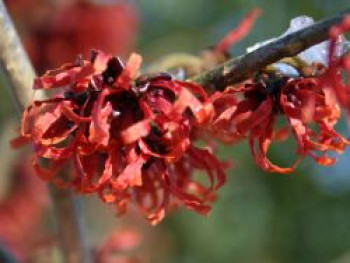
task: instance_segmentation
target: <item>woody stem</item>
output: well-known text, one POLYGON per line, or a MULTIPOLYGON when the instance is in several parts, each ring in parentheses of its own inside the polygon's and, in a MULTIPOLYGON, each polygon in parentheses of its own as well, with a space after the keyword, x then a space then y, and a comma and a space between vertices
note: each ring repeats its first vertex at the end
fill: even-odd
MULTIPOLYGON (((11 19, 2 0, 0 0, 0 34, 1 38, 0 45, 0 65, 2 73, 6 80, 5 86, 9 88, 14 105, 20 116, 25 107, 33 97, 32 85, 35 73, 31 64, 14 27, 11 19)), ((90 256, 88 251, 84 234, 84 225, 82 221, 81 203, 79 199, 73 195, 72 190, 64 190, 58 189, 53 186, 49 188, 54 208, 55 216, 58 229, 64 262, 71 263, 83 263, 90 262, 90 256)))
POLYGON ((293 33, 287 35, 269 43, 259 48, 254 51, 235 58, 215 68, 201 74, 190 79, 190 81, 203 85, 206 90, 209 91, 222 90, 229 85, 237 84, 251 77, 256 71, 280 60, 286 57, 292 57, 310 47, 326 40, 329 38, 329 31, 331 27, 341 22, 346 15, 350 15, 350 10, 347 10, 333 17, 322 20, 310 26, 293 33))

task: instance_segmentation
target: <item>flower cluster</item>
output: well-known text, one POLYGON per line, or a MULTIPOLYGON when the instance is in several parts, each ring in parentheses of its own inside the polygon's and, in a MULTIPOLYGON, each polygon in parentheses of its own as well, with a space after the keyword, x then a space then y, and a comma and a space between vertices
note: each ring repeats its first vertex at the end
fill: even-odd
MULTIPOLYGON (((231 87, 227 87, 224 92, 216 92, 210 97, 210 101, 213 105, 215 114, 211 122, 207 126, 207 131, 221 141, 228 144, 235 143, 243 139, 248 138, 251 152, 256 162, 262 169, 270 172, 291 173, 305 156, 310 156, 318 163, 322 165, 331 165, 336 162, 336 158, 330 156, 330 152, 343 153, 350 142, 336 131, 335 126, 341 118, 341 109, 343 105, 350 113, 350 86, 349 82, 350 64, 350 54, 339 56, 338 47, 339 39, 343 38, 342 34, 350 29, 350 17, 346 17, 341 24, 336 26, 330 31, 329 58, 329 66, 314 61, 310 64, 298 58, 292 63, 293 67, 284 62, 276 64, 260 71, 247 82, 231 87), (296 152, 297 157, 293 165, 285 168, 277 165, 270 161, 267 156, 268 149, 274 140, 285 139, 289 134, 293 135, 298 146, 296 152), (282 117, 286 120, 287 126, 277 131, 276 120, 282 117), (343 78, 346 74, 348 84, 344 83, 343 78)), ((217 49, 224 51, 248 31, 259 14, 259 10, 253 10, 244 20, 238 28, 230 33, 217 45, 217 49)))
MULTIPOLYGON (((339 35, 350 28, 350 18, 346 17, 342 24, 332 29, 330 47, 329 66, 314 62, 291 63, 286 60, 260 70, 250 80, 209 95, 201 86, 190 82, 177 80, 167 72, 148 75, 138 75, 142 57, 133 53, 125 65, 119 57, 111 56, 100 51, 93 51, 88 61, 79 56, 75 63, 67 64, 58 69, 49 71, 34 82, 34 89, 55 91, 53 96, 47 99, 33 102, 23 113, 21 137, 14 141, 14 145, 29 141, 34 147, 33 166, 40 177, 61 187, 67 187, 84 194, 97 193, 103 202, 114 204, 118 212, 124 212, 129 203, 135 203, 152 224, 160 222, 171 208, 181 205, 204 215, 210 211, 210 202, 214 200, 216 192, 225 182, 225 169, 227 165, 218 160, 210 147, 198 147, 195 142, 209 138, 215 138, 225 143, 232 144, 247 138, 251 152, 258 166, 269 172, 291 173, 304 157, 309 156, 322 165, 332 165, 337 161, 330 153, 342 153, 350 142, 334 129, 341 117, 341 107, 350 110, 349 83, 344 83, 341 73, 345 73, 349 82, 350 62, 349 54, 339 57, 335 56, 336 45, 339 35), (267 156, 272 142, 289 136, 293 136, 297 145, 295 162, 289 167, 281 167, 273 163, 267 156), (282 117, 287 125, 279 130, 277 123, 282 117), (286 71, 286 66, 293 69, 286 71)), ((254 9, 244 20, 238 28, 227 35, 213 50, 212 55, 225 55, 229 47, 247 33, 261 11, 254 9)))
POLYGON ((303 157, 310 156, 318 163, 322 165, 330 165, 335 163, 336 159, 328 155, 329 152, 342 153, 349 142, 334 129, 341 116, 341 112, 338 103, 331 99, 331 94, 323 89, 324 69, 322 65, 315 64, 307 69, 303 69, 304 73, 314 72, 310 75, 294 77, 288 76, 275 71, 271 72, 260 72, 256 78, 237 87, 227 88, 223 93, 217 92, 211 98, 215 111, 215 115, 208 127, 209 132, 225 143, 234 143, 244 138, 248 138, 251 151, 256 163, 263 169, 270 172, 287 173, 292 172, 303 157), (289 132, 294 136, 298 146, 295 154, 299 156, 291 167, 283 168, 272 163, 267 157, 267 152, 271 143, 275 140, 286 136, 289 132), (287 126, 276 133, 276 119, 281 116, 286 119, 287 126))
POLYGON ((180 203, 197 212, 207 214, 210 209, 209 203, 214 197, 216 190, 224 184, 225 178, 223 167, 213 154, 210 149, 195 147, 196 128, 209 120, 213 110, 203 89, 198 85, 175 80, 168 74, 136 77, 142 58, 136 54, 131 55, 125 67, 119 58, 110 56, 99 51, 93 51, 89 62, 80 58, 75 63, 67 64, 56 70, 49 71, 43 76, 35 80, 34 89, 57 90, 56 94, 49 99, 33 102, 26 110, 23 115, 20 141, 30 141, 34 146, 33 166, 42 179, 53 182, 60 187, 70 187, 81 193, 97 193, 105 203, 114 203, 119 212, 124 212, 129 201, 137 203, 142 211, 153 224, 158 223, 169 208, 180 203), (203 174, 196 181, 193 174, 197 170, 206 172, 208 180, 201 178, 203 174))

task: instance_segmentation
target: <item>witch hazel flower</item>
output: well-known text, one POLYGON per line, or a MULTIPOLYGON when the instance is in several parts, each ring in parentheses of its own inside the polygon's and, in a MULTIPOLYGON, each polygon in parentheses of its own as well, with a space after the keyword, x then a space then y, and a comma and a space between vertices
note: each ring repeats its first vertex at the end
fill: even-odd
POLYGON ((11 176, 12 178, 11 187, 4 199, 0 200, 0 259, 4 258, 3 253, 14 256, 13 262, 29 262, 39 245, 43 240, 47 241, 46 233, 41 227, 43 220, 43 216, 47 211, 49 207, 48 193, 45 184, 35 177, 33 169, 30 167, 26 156, 21 156, 13 167, 11 176))
MULTIPOLYGON (((224 92, 216 92, 209 98, 214 107, 214 117, 207 127, 208 133, 225 143, 232 144, 247 138, 249 142, 251 152, 257 164, 263 169, 270 172, 291 173, 305 156, 310 156, 318 163, 322 165, 331 165, 336 162, 336 158, 330 155, 331 152, 342 153, 349 144, 348 140, 338 133, 335 128, 341 116, 340 104, 333 99, 332 93, 324 89, 325 79, 337 80, 338 90, 345 91, 339 85, 341 76, 329 78, 330 71, 335 76, 332 64, 327 69, 328 61, 328 50, 333 47, 333 55, 345 66, 343 53, 347 44, 345 38, 341 35, 345 30, 346 21, 334 34, 333 40, 316 45, 302 52, 295 58, 289 58, 273 64, 261 70, 250 80, 235 86, 228 86, 224 92), (280 167, 267 158, 268 149, 273 141, 287 138, 289 134, 293 135, 297 143, 296 160, 290 167, 280 167), (276 123, 277 118, 284 118, 288 125, 278 131, 276 123)), ((302 16, 292 19, 290 27, 281 37, 293 32, 297 31, 314 23, 313 18, 302 16)), ((247 53, 278 39, 274 38, 255 45, 247 49, 247 53)), ((246 19, 251 24, 256 15, 253 11, 246 19)), ((222 47, 225 40, 216 45, 222 47)), ((349 105, 349 101, 341 103, 349 105)))
MULTIPOLYGON (((322 76, 306 77, 295 77, 286 76, 278 72, 266 72, 261 73, 254 79, 235 87, 229 87, 222 93, 214 93, 210 98, 215 110, 215 115, 212 122, 208 126, 208 132, 225 143, 234 143, 240 140, 247 138, 249 142, 251 152, 256 162, 262 169, 270 172, 291 173, 305 156, 310 156, 318 163, 322 165, 333 165, 336 161, 335 157, 330 157, 329 152, 342 153, 350 142, 336 131, 335 127, 341 116, 340 107, 322 87, 322 76), (273 141, 286 138, 289 134, 293 134, 298 146, 296 151, 297 159, 291 167, 281 167, 275 164, 267 158, 268 149, 273 141), (277 130, 276 123, 277 118, 284 118, 288 125, 281 130, 277 130)), ((322 73, 322 69, 314 69, 318 70, 322 73)))
POLYGON ((348 50, 343 56, 339 56, 337 51, 338 47, 337 43, 339 38, 345 33, 350 31, 350 16, 346 16, 340 24, 332 27, 329 33, 330 37, 329 53, 328 56, 329 66, 327 70, 323 76, 322 81, 323 89, 332 95, 332 99, 336 99, 339 104, 346 109, 347 113, 348 120, 350 120, 350 56, 349 52, 350 48, 350 45, 348 45, 348 50))
POLYGON ((74 63, 64 65, 58 69, 49 71, 43 76, 35 80, 34 89, 56 91, 55 95, 45 100, 35 101, 24 111, 22 122, 21 137, 14 141, 14 145, 26 142, 32 143, 34 148, 33 165, 39 177, 46 181, 52 182, 59 186, 72 188, 81 194, 97 193, 103 202, 115 205, 118 212, 123 213, 130 202, 137 204, 139 208, 153 224, 159 223, 170 208, 182 205, 201 214, 207 214, 210 210, 210 202, 214 200, 216 190, 225 183, 225 175, 223 166, 208 148, 199 148, 194 143, 196 136, 195 129, 208 121, 213 109, 202 87, 198 85, 173 79, 171 75, 165 73, 151 76, 137 76, 142 57, 136 54, 131 55, 125 66, 119 58, 108 55, 100 51, 93 51, 89 62, 80 58, 74 63), (197 181, 194 177, 194 171, 203 171, 197 181), (208 184, 201 183, 207 179, 208 184))

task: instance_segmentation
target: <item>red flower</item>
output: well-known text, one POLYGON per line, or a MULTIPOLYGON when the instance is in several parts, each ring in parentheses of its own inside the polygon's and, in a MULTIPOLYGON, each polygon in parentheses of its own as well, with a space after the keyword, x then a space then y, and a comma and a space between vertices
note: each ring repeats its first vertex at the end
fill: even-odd
POLYGON ((28 167, 28 162, 21 160, 21 164, 17 165, 14 169, 12 186, 7 196, 0 203, 0 240, 1 246, 7 250, 17 258, 15 259, 27 262, 36 244, 39 240, 39 236, 38 232, 40 223, 44 213, 48 208, 47 187, 34 176, 34 172, 31 167, 28 167))
POLYGON ((271 172, 290 173, 304 156, 309 155, 320 164, 329 165, 334 163, 335 159, 327 156, 326 152, 333 151, 341 153, 349 142, 336 132, 334 127, 340 117, 340 107, 330 99, 329 94, 323 92, 319 77, 300 77, 295 79, 274 74, 245 84, 240 87, 228 88, 225 92, 214 94, 211 99, 215 109, 215 117, 208 127, 209 131, 221 140, 227 143, 233 143, 248 137, 251 151, 258 165, 263 169, 271 172), (267 157, 267 152, 272 141, 285 134, 290 129, 298 144, 297 152, 299 156, 293 165, 287 168, 282 168, 272 163, 267 157), (283 116, 288 121, 288 127, 280 132, 273 131, 277 116, 283 116), (316 125, 319 131, 311 128, 316 125))
POLYGON ((20 31, 23 41, 31 59, 36 69, 39 73, 43 73, 47 68, 54 68, 75 58, 76 54, 88 55, 91 48, 101 49, 113 54, 127 55, 133 48, 139 24, 139 16, 134 5, 127 1, 109 1, 109 3, 93 3, 93 1, 80 0, 56 1, 53 3, 49 1, 33 0, 28 1, 18 0, 8 0, 8 7, 20 31))
POLYGON ((141 62, 141 57, 135 54, 131 56, 125 67, 119 58, 106 55, 101 52, 93 52, 90 61, 79 59, 77 63, 64 65, 59 69, 47 72, 44 76, 35 80, 34 89, 59 89, 58 95, 46 100, 33 102, 23 114, 21 139, 34 143, 34 166, 39 176, 47 181, 51 181, 62 187, 71 187, 82 193, 90 193, 97 192, 104 202, 115 204, 119 212, 123 212, 130 201, 137 203, 153 224, 158 223, 164 216, 169 207, 181 203, 190 209, 206 215, 210 208, 208 204, 213 198, 215 191, 224 184, 225 175, 220 163, 210 150, 198 148, 194 144, 194 129, 206 122, 212 111, 212 105, 206 102, 208 96, 199 85, 173 80, 169 74, 159 74, 152 77, 140 77, 133 81, 141 62), (209 186, 205 186, 193 178, 194 170, 203 170, 209 179, 209 186), (62 172, 62 167, 71 167, 68 174, 62 172))
POLYGON ((303 156, 308 154, 317 162, 322 165, 330 165, 335 163, 336 158, 327 157, 326 153, 331 151, 341 153, 345 150, 345 147, 350 143, 346 139, 335 130, 335 126, 340 119, 341 113, 339 106, 331 100, 329 95, 323 91, 319 78, 300 78, 292 81, 286 84, 281 93, 280 102, 282 110, 286 117, 288 122, 293 129, 293 134, 299 144, 298 153, 303 156), (312 124, 316 124, 318 131, 312 130, 312 124), (321 156, 314 154, 318 152, 321 153, 321 156))
POLYGON ((345 38, 341 35, 344 33, 350 31, 350 17, 348 14, 343 20, 340 24, 333 27, 330 31, 330 36, 329 61, 329 66, 326 72, 322 77, 322 84, 325 91, 334 95, 337 99, 340 105, 344 107, 348 112, 348 118, 350 118, 350 64, 350 54, 348 51, 346 54, 339 56, 337 48, 338 44, 340 38, 345 38))
POLYGON ((142 242, 143 237, 138 231, 131 229, 117 229, 107 236, 101 246, 97 249, 95 257, 95 263, 106 263, 110 262, 121 263, 137 263, 146 262, 145 260, 141 260, 134 256, 126 255, 126 253, 139 247, 142 242))

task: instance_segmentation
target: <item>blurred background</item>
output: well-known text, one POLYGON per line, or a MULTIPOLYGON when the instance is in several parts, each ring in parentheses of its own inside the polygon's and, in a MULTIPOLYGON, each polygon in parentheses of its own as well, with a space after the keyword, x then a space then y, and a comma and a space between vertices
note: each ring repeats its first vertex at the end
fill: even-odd
MULTIPOLYGON (((131 260, 118 262, 165 262, 170 263, 219 262, 262 263, 315 262, 350 263, 350 168, 348 163, 350 152, 340 156, 337 165, 328 168, 319 167, 307 159, 291 176, 264 173, 257 168, 245 142, 231 147, 222 146, 219 152, 221 158, 233 158, 235 167, 228 174, 228 183, 222 189, 209 217, 204 217, 181 209, 167 217, 159 226, 152 227, 132 209, 126 217, 116 218, 112 208, 108 208, 93 197, 84 197, 84 210, 88 227, 89 244, 94 245, 101 244, 108 234, 116 232, 128 244, 121 247, 116 260, 131 260)), ((249 35, 231 50, 234 56, 243 53, 246 48, 256 43, 279 35, 288 28, 290 19, 302 15, 309 15, 318 20, 350 7, 348 0, 191 0, 136 0, 132 1, 110 0, 6 0, 8 7, 38 74, 72 60, 80 53, 87 55, 90 48, 97 48, 125 57, 132 51, 140 52, 144 56, 145 64, 151 63, 158 58, 173 52, 186 52, 197 54, 203 49, 214 44, 236 25, 248 11, 257 6, 264 10, 262 15, 249 35)), ((29 168, 25 167, 26 154, 9 150, 8 140, 15 137, 18 128, 7 90, 2 87, 0 91, 0 120, 1 124, 0 157, 0 246, 0 262, 5 258, 16 258, 27 262, 59 262, 55 237, 52 233, 52 218, 48 212, 50 205, 45 188, 33 175, 29 168)), ((294 156, 293 145, 287 142, 272 148, 269 156, 274 162, 285 165, 292 163, 294 156)), ((345 135, 349 133, 344 121, 339 128, 345 135)))

